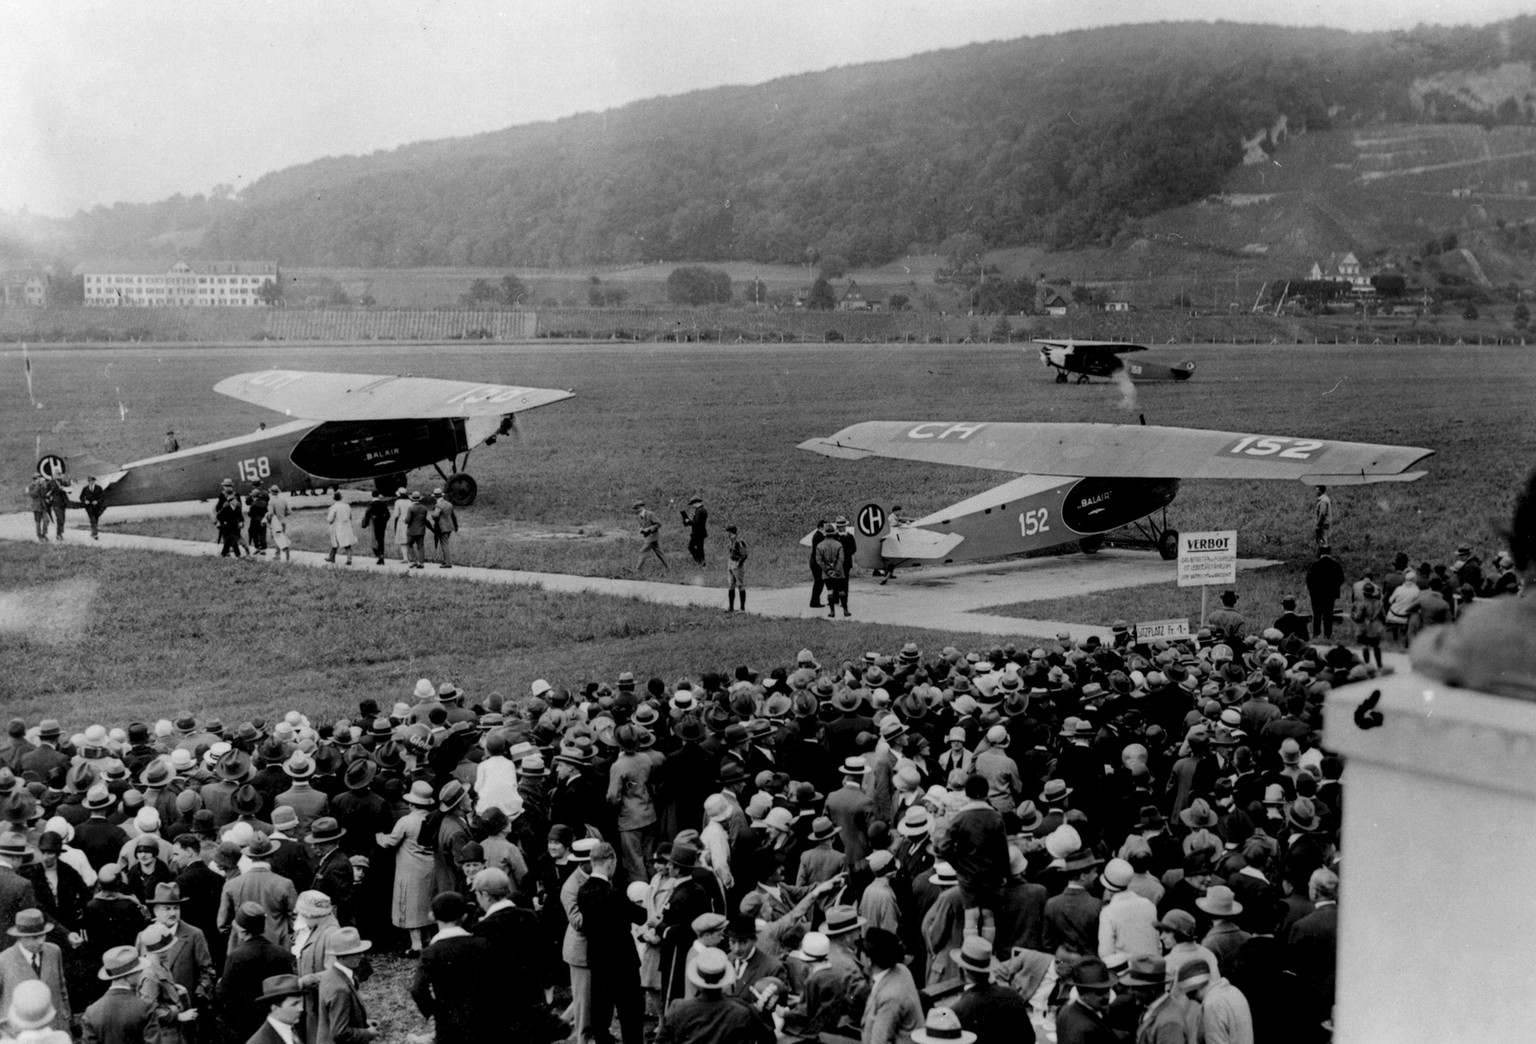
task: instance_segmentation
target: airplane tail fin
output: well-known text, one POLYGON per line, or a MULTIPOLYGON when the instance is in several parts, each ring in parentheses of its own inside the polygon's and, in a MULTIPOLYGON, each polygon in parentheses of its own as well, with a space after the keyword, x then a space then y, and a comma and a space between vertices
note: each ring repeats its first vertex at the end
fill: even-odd
POLYGON ((872 502, 862 505, 854 517, 851 529, 856 543, 855 564, 862 568, 871 570, 883 568, 882 546, 884 539, 891 531, 893 511, 872 502))

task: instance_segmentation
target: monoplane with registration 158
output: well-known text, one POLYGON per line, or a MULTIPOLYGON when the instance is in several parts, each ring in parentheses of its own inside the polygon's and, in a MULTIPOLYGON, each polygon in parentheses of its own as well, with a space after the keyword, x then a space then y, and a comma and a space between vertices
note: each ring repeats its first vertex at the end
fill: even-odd
MULTIPOLYGON (((471 450, 514 432, 517 414, 572 397, 571 391, 418 377, 280 370, 269 370, 232 376, 214 385, 217 392, 277 411, 293 419, 252 433, 139 460, 116 468, 93 463, 107 507, 211 498, 224 478, 233 478, 243 487, 274 484, 290 492, 369 481, 391 497, 414 468, 434 467, 443 479, 445 497, 460 507, 473 503, 479 487, 465 469, 471 450)), ((69 468, 68 458, 51 454, 39 461, 39 469, 63 479, 69 468)))

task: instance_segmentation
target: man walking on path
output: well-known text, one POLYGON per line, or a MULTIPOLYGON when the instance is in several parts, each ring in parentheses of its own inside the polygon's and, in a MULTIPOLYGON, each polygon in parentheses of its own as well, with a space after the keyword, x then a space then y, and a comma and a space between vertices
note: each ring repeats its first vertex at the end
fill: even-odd
POLYGON ((345 551, 345 565, 351 565, 355 538, 352 522, 351 506, 343 498, 339 490, 333 496, 333 502, 327 510, 327 522, 330 529, 331 547, 326 562, 335 562, 338 550, 345 551))
POLYGON ((371 530, 373 537, 373 548, 377 564, 381 565, 385 564, 386 534, 391 522, 394 505, 385 499, 382 492, 376 490, 372 500, 363 515, 361 523, 365 530, 371 530))
POLYGON ((38 541, 48 542, 48 526, 49 510, 47 496, 46 477, 39 472, 26 488, 33 517, 38 541))
POLYGON ((430 519, 437 537, 437 544, 441 557, 440 568, 452 568, 451 539, 458 530, 456 515, 453 504, 448 500, 440 487, 432 491, 436 501, 430 512, 430 519))
POLYGON ((244 516, 240 498, 235 491, 233 480, 225 478, 221 484, 221 488, 214 505, 214 518, 221 543, 220 557, 232 555, 237 558, 242 557, 242 531, 244 516))
POLYGON ((104 495, 105 491, 97 481, 96 476, 90 475, 82 489, 79 498, 81 505, 88 517, 92 539, 99 539, 98 527, 100 518, 105 511, 104 495))
POLYGON ((410 504, 405 516, 405 529, 407 537, 408 568, 417 569, 424 569, 424 540, 429 524, 429 507, 423 503, 422 494, 418 491, 413 491, 409 494, 410 504))
POLYGON ((639 531, 642 542, 642 546, 635 565, 634 574, 639 575, 648 556, 653 554, 660 563, 664 571, 669 571, 669 565, 659 547, 660 520, 648 510, 644 501, 636 501, 632 506, 640 527, 639 531))

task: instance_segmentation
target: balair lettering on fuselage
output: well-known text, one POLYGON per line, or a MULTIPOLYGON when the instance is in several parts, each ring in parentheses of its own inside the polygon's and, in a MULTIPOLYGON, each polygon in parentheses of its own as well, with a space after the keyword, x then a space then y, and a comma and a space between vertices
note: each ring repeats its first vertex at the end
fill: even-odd
POLYGON ((1170 504, 1178 493, 1179 481, 1170 479, 1095 478, 1079 479, 1066 496, 1061 510, 1063 521, 1077 534, 1089 535, 1104 533, 1132 523, 1170 504))

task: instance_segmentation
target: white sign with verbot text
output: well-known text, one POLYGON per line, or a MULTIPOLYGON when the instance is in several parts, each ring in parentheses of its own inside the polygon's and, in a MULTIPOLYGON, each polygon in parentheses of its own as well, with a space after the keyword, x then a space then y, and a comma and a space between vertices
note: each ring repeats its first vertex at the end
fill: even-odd
POLYGON ((1180 532, 1178 556, 1178 586, 1183 587, 1236 583, 1237 531, 1180 532))

